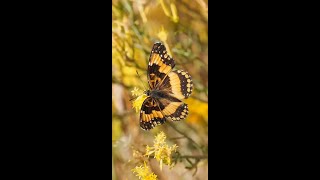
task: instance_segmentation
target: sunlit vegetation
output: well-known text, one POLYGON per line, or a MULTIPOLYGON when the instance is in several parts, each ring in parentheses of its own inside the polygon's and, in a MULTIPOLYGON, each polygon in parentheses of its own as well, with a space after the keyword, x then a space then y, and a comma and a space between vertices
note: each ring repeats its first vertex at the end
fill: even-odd
POLYGON ((208 0, 112 0, 112 173, 113 180, 150 179, 208 179, 208 134, 208 32, 208 0), (189 105, 189 115, 185 120, 177 122, 167 122, 149 131, 141 130, 139 123, 139 110, 131 99, 142 94, 144 89, 148 87, 146 71, 152 45, 158 41, 162 42, 166 47, 169 54, 175 61, 175 69, 181 69, 187 71, 192 77, 194 87, 192 95, 184 101, 189 105), (141 76, 140 81, 136 71, 141 76))

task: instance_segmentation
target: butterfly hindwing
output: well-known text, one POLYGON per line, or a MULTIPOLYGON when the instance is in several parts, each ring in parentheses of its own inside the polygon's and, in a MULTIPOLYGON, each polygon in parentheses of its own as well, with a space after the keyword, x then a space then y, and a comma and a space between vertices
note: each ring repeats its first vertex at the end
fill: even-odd
POLYGON ((182 120, 186 118, 188 114, 188 108, 187 104, 184 103, 176 98, 170 97, 170 99, 166 98, 162 98, 158 99, 160 108, 162 113, 166 118, 170 120, 177 121, 182 120))
POLYGON ((175 97, 179 99, 184 99, 188 98, 191 94, 193 89, 193 83, 190 75, 186 72, 182 70, 174 70, 176 71, 171 71, 165 79, 159 88, 161 90, 165 91, 175 97))
POLYGON ((149 130, 153 128, 157 125, 162 124, 166 121, 166 119, 163 115, 159 106, 157 100, 151 97, 147 97, 144 101, 141 108, 140 113, 140 124, 141 128, 145 130, 149 130))
POLYGON ((173 114, 169 115, 167 119, 174 121, 184 120, 188 115, 188 105, 184 103, 181 103, 178 107, 177 105, 175 112, 173 114))
POLYGON ((164 45, 159 42, 158 42, 153 45, 153 47, 149 58, 148 69, 148 81, 150 89, 154 89, 158 86, 159 86, 162 81, 170 71, 174 68, 175 64, 173 58, 170 57, 167 53, 167 51, 164 45))

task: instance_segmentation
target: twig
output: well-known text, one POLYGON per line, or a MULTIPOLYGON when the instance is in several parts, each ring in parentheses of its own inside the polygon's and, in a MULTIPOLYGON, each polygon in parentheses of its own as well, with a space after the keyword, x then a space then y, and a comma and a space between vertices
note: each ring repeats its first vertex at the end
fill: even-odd
POLYGON ((206 159, 209 157, 205 155, 195 156, 191 155, 187 155, 181 156, 180 153, 177 153, 175 159, 176 157, 175 162, 177 162, 179 160, 185 159, 190 165, 191 166, 186 166, 186 168, 192 170, 190 169, 195 169, 194 174, 193 172, 193 176, 197 173, 198 167, 197 168, 198 163, 202 160, 200 159, 206 159), (195 162, 193 162, 189 159, 195 159, 195 162))
POLYGON ((168 138, 172 140, 173 140, 187 138, 184 136, 180 136, 182 137, 176 137, 168 138))
POLYGON ((179 156, 179 158, 188 158, 201 159, 206 159, 209 157, 206 155, 195 156, 191 155, 185 155, 183 156, 179 156))
POLYGON ((177 129, 171 122, 168 122, 166 123, 176 131, 185 137, 191 142, 198 148, 202 151, 203 151, 203 150, 200 145, 199 145, 192 139, 184 133, 177 129))

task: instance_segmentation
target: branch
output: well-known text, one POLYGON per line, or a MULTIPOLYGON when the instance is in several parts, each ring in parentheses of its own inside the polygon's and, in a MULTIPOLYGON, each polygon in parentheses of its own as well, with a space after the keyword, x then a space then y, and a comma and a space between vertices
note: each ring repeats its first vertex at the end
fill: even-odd
POLYGON ((199 145, 192 139, 184 133, 177 129, 172 123, 173 122, 167 121, 167 124, 171 127, 176 131, 182 135, 195 145, 195 146, 203 152, 203 150, 201 146, 199 145))
POLYGON ((209 157, 206 155, 198 155, 200 156, 194 155, 181 155, 179 154, 181 153, 177 152, 172 156, 173 158, 173 162, 176 163, 180 160, 181 163, 182 159, 184 159, 191 165, 189 166, 185 166, 186 169, 195 169, 195 173, 194 171, 193 176, 196 174, 198 168, 197 167, 198 163, 202 160, 200 159, 206 159, 209 157), (194 162, 193 162, 189 159, 194 159, 194 162))
POLYGON ((180 136, 182 137, 176 137, 168 138, 171 140, 182 139, 187 137, 183 136, 180 136))
POLYGON ((195 156, 191 155, 185 155, 183 156, 179 156, 179 158, 188 158, 201 159, 206 159, 209 157, 206 155, 195 156))

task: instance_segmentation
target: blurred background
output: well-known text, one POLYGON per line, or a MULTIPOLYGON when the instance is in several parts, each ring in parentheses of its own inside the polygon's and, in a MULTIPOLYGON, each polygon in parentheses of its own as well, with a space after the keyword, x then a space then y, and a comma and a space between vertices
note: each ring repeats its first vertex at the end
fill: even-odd
POLYGON ((208 0, 112 0, 112 176, 113 180, 138 179, 132 172, 133 167, 141 165, 141 159, 137 154, 145 152, 146 145, 152 146, 156 134, 163 130, 167 137, 166 141, 170 145, 174 144, 178 146, 177 153, 172 154, 176 165, 171 169, 165 166, 160 170, 158 162, 154 159, 149 160, 150 169, 157 175, 158 179, 208 179, 208 135, 208 29, 208 0), (175 61, 175 68, 187 71, 192 77, 194 88, 190 97, 185 101, 189 107, 189 116, 183 121, 168 123, 156 127, 150 131, 145 131, 140 128, 139 121, 139 115, 132 106, 130 99, 134 97, 131 92, 136 88, 144 90, 143 86, 148 87, 146 72, 149 57, 153 43, 161 41, 166 47, 169 54, 175 61), (136 71, 141 75, 142 83, 138 77, 136 71))

